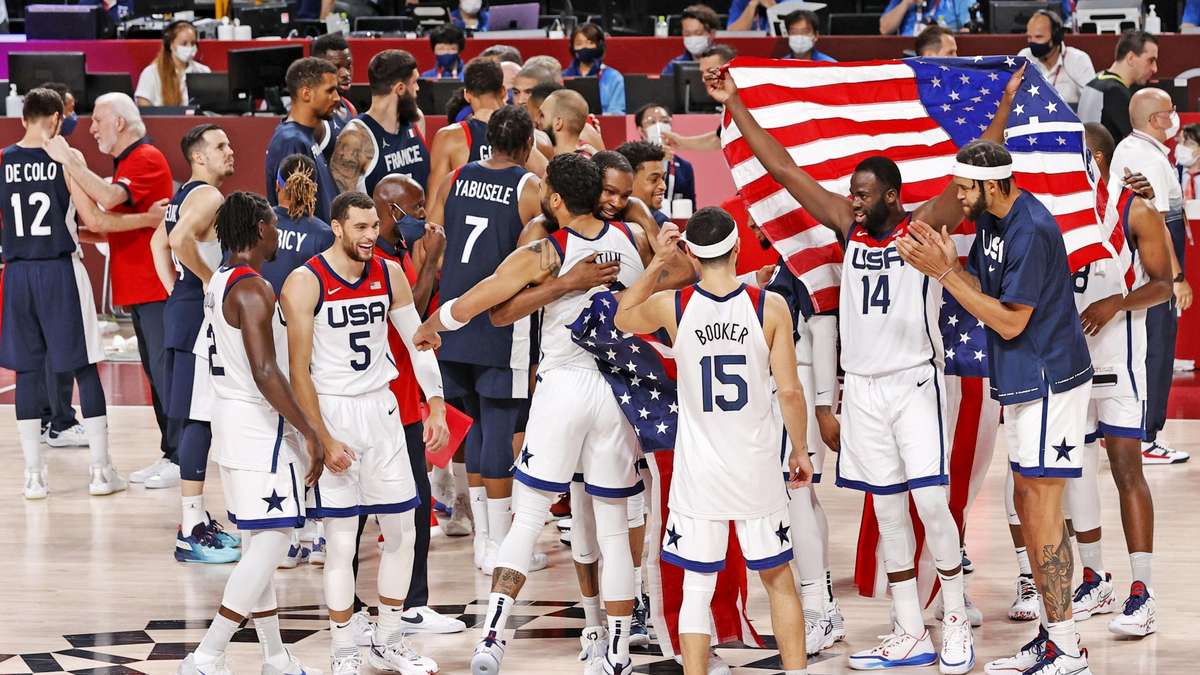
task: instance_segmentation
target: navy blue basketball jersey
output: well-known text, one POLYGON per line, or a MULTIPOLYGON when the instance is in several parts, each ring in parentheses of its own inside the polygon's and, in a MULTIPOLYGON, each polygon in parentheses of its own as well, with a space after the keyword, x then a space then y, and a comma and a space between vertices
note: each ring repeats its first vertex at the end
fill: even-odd
POLYGON ((492 158, 491 147, 487 140, 487 123, 471 117, 458 123, 464 130, 469 149, 468 163, 481 161, 492 158))
POLYGON ((374 159, 364 179, 367 194, 372 194, 376 185, 386 176, 392 174, 401 174, 409 176, 424 188, 427 187, 430 165, 430 156, 425 142, 418 128, 411 124, 402 124, 396 134, 389 133, 366 112, 357 117, 369 129, 374 145, 374 159))
POLYGON ((334 240, 334 236, 329 225, 313 216, 305 216, 298 219, 291 218, 285 208, 277 206, 273 209, 277 217, 278 247, 275 258, 264 263, 260 273, 272 286, 277 296, 281 292, 283 284, 290 273, 332 245, 334 240))
MULTIPOLYGON (((445 201, 444 214, 446 245, 439 294, 443 301, 458 297, 495 271, 501 262, 515 249, 524 224, 520 212, 519 201, 522 188, 532 174, 520 165, 491 170, 475 161, 460 168, 454 175, 445 201)), ((486 314, 481 314, 457 331, 444 333, 439 358, 448 361, 498 367, 528 369, 528 322, 515 327, 494 327, 486 314)))
MULTIPOLYGON (((193 299, 199 301, 203 300, 203 283, 201 279, 173 256, 178 277, 170 296, 182 299, 193 299)), ((203 181, 190 181, 181 186, 167 205, 164 220, 164 225, 168 236, 178 223, 182 215, 182 206, 189 195, 196 189, 209 184, 203 181)))
MULTIPOLYGON (((169 348, 188 352, 192 350, 202 327, 204 315, 203 310, 204 283, 193 271, 189 269, 172 252, 172 258, 178 277, 164 308, 164 345, 169 348)), ((169 235, 183 217, 187 198, 198 189, 210 185, 203 181, 189 181, 179 188, 168 204, 164 218, 164 227, 169 235)), ((196 241, 197 253, 211 271, 216 271, 222 260, 221 243, 214 237, 207 241, 196 241)))
POLYGON ((14 144, 0 151, 0 164, 3 168, 3 179, 0 183, 0 213, 2 217, 2 235, 0 241, 4 261, 21 260, 53 259, 75 253, 78 247, 75 211, 67 186, 63 167, 40 148, 27 148, 14 144))
POLYGON ((317 185, 317 199, 315 215, 322 220, 329 220, 332 201, 340 192, 333 178, 325 158, 321 153, 321 149, 314 139, 314 129, 286 119, 277 126, 268 145, 266 163, 265 161, 266 194, 268 201, 273 205, 277 205, 276 183, 280 166, 290 154, 302 154, 313 160, 316 167, 315 178, 317 185))

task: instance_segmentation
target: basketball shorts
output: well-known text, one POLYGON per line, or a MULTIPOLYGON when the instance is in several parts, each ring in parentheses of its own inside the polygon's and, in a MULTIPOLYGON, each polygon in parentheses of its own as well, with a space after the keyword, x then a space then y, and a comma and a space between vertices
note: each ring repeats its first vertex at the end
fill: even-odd
POLYGON ((241 530, 296 528, 304 526, 305 514, 302 489, 303 475, 294 462, 288 461, 278 467, 274 472, 248 470, 221 466, 220 471, 229 520, 241 530))
POLYGON ((836 485, 878 494, 894 494, 922 487, 948 484, 948 450, 945 412, 945 389, 942 372, 930 363, 893 373, 874 377, 846 374, 842 397, 841 450, 838 457, 836 485))
MULTIPOLYGON (((821 436, 815 415, 813 372, 811 365, 798 365, 798 374, 805 396, 807 420, 807 443, 808 455, 813 466, 812 484, 820 483, 827 449, 821 436)), ((792 451, 792 443, 785 428, 783 434, 783 445, 781 451, 781 459, 783 476, 785 483, 790 479, 789 458, 792 451)), ((782 427, 782 416, 778 403, 778 399, 774 398, 773 403, 776 413, 780 418, 782 427)))
POLYGON ((524 399, 529 397, 529 371, 525 369, 518 369, 495 367, 459 362, 439 361, 446 398, 461 398, 471 394, 492 398, 505 399, 524 399))
POLYGON ((278 412, 266 404, 213 396, 210 460, 224 467, 263 472, 274 472, 287 463, 295 461, 296 446, 292 437, 287 434, 289 426, 278 412))
POLYGON ((661 560, 687 570, 702 573, 715 573, 724 569, 729 537, 729 528, 732 523, 748 568, 756 571, 770 569, 790 562, 793 558, 789 513, 786 505, 769 516, 743 520, 711 520, 695 518, 671 511, 669 515, 662 544, 661 560))
POLYGON ((326 467, 313 491, 313 518, 356 517, 361 514, 400 513, 414 509, 420 504, 409 458, 403 428, 399 418, 397 400, 387 387, 356 397, 319 395, 319 403, 323 420, 331 435, 354 452, 356 456, 348 470, 336 474, 326 467))
POLYGON ((598 370, 572 367, 559 367, 538 375, 538 383, 531 404, 524 445, 515 462, 514 479, 534 488, 554 493, 567 492, 572 478, 580 467, 585 478, 585 489, 590 495, 613 498, 626 497, 642 492, 643 486, 637 467, 640 451, 636 436, 620 409, 610 387, 598 370))
POLYGON ((171 348, 165 350, 170 374, 167 411, 168 417, 181 420, 211 421, 215 396, 211 378, 210 365, 207 360, 191 352, 171 348))
POLYGON ((1146 412, 1146 403, 1136 397, 1122 396, 1097 399, 1093 398, 1089 401, 1085 443, 1092 443, 1105 436, 1128 438, 1143 440, 1146 412))
POLYGON ((0 366, 19 372, 38 370, 46 361, 54 372, 69 372, 103 360, 104 353, 90 281, 82 262, 75 255, 46 260, 13 260, 4 265, 2 281, 2 316, 0 320, 0 366))
POLYGON ((1083 447, 1090 400, 1091 383, 1087 382, 1065 392, 1057 393, 1051 391, 1044 397, 1032 401, 1004 406, 1004 423, 1006 442, 1008 446, 1011 469, 1025 476, 1036 477, 1078 477, 1082 474, 1083 447))

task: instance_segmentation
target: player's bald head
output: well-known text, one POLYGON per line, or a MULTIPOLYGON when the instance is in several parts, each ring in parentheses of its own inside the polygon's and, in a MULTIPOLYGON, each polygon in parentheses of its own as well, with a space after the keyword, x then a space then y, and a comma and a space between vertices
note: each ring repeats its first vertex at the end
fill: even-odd
POLYGON ((1138 90, 1131 98, 1129 110, 1132 128, 1146 132, 1153 128, 1152 119, 1162 113, 1169 113, 1173 107, 1169 94, 1161 89, 1149 87, 1138 90))
POLYGON ((1102 175, 1107 175, 1110 161, 1115 149, 1115 141, 1108 129, 1098 122, 1089 122, 1084 125, 1086 143, 1099 165, 1102 175))
POLYGON ((587 121, 588 111, 588 105, 583 96, 574 90, 566 89, 560 89, 547 96, 541 107, 542 112, 547 122, 552 124, 555 119, 562 119, 564 130, 575 135, 581 133, 587 121))
POLYGON ((410 177, 403 174, 389 174, 378 182, 373 193, 373 199, 377 211, 381 219, 387 221, 391 208, 391 204, 397 205, 407 213, 419 217, 417 211, 423 211, 424 191, 420 184, 410 177))

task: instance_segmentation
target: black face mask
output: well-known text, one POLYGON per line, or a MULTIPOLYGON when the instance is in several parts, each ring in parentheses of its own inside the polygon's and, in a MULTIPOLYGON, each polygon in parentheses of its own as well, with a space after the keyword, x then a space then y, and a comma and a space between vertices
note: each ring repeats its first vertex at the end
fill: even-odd
POLYGON ((1054 45, 1051 43, 1046 43, 1028 42, 1027 45, 1032 55, 1036 58, 1042 58, 1048 55, 1052 50, 1054 45))

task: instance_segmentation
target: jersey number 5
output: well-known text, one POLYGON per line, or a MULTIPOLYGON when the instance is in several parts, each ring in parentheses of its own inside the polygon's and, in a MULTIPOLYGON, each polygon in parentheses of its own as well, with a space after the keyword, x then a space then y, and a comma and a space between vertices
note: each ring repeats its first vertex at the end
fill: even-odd
MULTIPOLYGON (((50 196, 44 192, 35 192, 28 195, 28 205, 37 208, 32 224, 29 229, 29 236, 49 236, 52 232, 50 225, 42 223, 50 207, 50 196)), ((25 235, 24 217, 20 194, 13 194, 11 198, 11 204, 13 212, 16 236, 20 237, 25 235)))
POLYGON ((742 366, 747 364, 746 355, 717 355, 703 357, 700 362, 701 369, 703 412, 713 412, 714 401, 722 411, 731 412, 741 410, 748 402, 748 386, 744 376, 726 371, 729 366, 742 366), (732 400, 724 395, 713 397, 713 383, 714 378, 720 384, 735 387, 736 395, 732 400))
POLYGON ((366 345, 359 342, 370 337, 370 333, 366 331, 349 333, 349 341, 350 349, 356 353, 362 356, 361 361, 357 360, 352 360, 349 365, 356 371, 364 371, 369 367, 371 360, 371 355, 370 348, 366 345))
POLYGON ((887 314, 890 304, 889 276, 883 275, 878 278, 873 290, 871 284, 871 278, 867 276, 862 276, 862 314, 869 314, 872 307, 879 307, 882 314, 887 314))
POLYGON ((473 228, 468 236, 460 262, 464 264, 468 264, 474 246, 483 232, 488 226, 489 222, 487 218, 469 215, 464 217, 465 223, 473 228))

